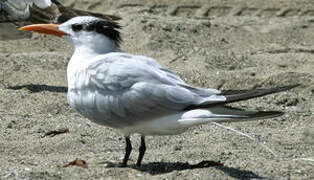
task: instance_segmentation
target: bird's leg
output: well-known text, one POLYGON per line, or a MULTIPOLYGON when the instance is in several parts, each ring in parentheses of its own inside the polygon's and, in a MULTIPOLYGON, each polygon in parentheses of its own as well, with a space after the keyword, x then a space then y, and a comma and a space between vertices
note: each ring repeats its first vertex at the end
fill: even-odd
POLYGON ((126 146, 125 150, 125 154, 121 167, 126 167, 127 165, 128 160, 132 150, 132 146, 131 143, 130 138, 129 136, 125 136, 126 146))
POLYGON ((139 148, 139 154, 137 162, 137 164, 135 165, 140 166, 141 164, 141 162, 145 153, 146 149, 145 140, 145 136, 141 136, 141 144, 139 148))

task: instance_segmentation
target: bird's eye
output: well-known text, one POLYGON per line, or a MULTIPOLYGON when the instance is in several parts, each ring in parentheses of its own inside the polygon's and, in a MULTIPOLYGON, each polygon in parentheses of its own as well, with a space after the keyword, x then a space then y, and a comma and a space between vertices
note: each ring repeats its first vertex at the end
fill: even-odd
POLYGON ((72 25, 72 30, 76 32, 82 30, 83 28, 83 26, 79 24, 76 24, 72 25))

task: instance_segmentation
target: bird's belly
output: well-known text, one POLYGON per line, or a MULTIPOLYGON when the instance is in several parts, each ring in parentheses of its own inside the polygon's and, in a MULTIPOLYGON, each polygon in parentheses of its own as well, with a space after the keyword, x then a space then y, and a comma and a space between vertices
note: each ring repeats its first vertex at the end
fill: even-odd
POLYGON ((163 115, 165 116, 158 117, 151 119, 144 119, 138 123, 131 126, 127 126, 123 128, 120 129, 123 133, 128 135, 129 134, 137 133, 143 135, 151 135, 155 136, 170 135, 175 135, 180 134, 184 132, 188 129, 188 127, 181 124, 179 121, 181 118, 182 114, 180 113, 172 113, 174 114, 163 115))

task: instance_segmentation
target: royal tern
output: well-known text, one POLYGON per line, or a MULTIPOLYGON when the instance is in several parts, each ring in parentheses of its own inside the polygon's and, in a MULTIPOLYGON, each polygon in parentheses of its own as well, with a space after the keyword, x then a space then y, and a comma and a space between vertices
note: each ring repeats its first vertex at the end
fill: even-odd
POLYGON ((12 22, 14 23, 22 21, 29 21, 32 23, 56 23, 60 24, 74 17, 79 16, 84 16, 89 15, 94 16, 105 19, 115 20, 119 20, 121 18, 116 16, 98 13, 87 11, 75 9, 70 7, 66 7, 61 4, 58 0, 0 0, 0 23, 5 23, 12 22))
POLYGON ((275 111, 249 111, 228 107, 227 103, 248 99, 291 89, 297 86, 296 85, 264 89, 229 91, 222 92, 218 90, 195 87, 188 85, 178 76, 152 58, 120 52, 121 37, 119 32, 120 26, 115 22, 94 17, 87 16, 74 18, 60 25, 54 24, 42 24, 23 27, 19 30, 31 31, 63 37, 74 46, 74 52, 67 68, 68 90, 68 101, 71 107, 92 121, 98 124, 118 129, 125 134, 126 148, 122 166, 126 166, 132 147, 130 139, 130 134, 137 133, 141 135, 141 142, 137 164, 140 165, 146 149, 145 136, 150 135, 174 135, 182 133, 194 126, 212 122, 229 122, 246 121, 281 116, 283 112, 275 111))

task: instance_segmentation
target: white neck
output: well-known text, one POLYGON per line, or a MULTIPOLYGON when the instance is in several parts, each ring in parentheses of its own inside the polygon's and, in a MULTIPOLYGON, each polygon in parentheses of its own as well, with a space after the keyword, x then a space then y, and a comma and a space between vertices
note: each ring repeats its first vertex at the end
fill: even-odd
POLYGON ((86 68, 97 56, 102 55, 113 52, 120 52, 120 48, 119 47, 115 42, 108 38, 104 36, 99 36, 99 38, 74 40, 73 39, 72 43, 74 46, 74 52, 68 64, 67 70, 67 74, 69 89, 72 85, 73 88, 73 82, 75 78, 75 74, 82 69, 86 68))
POLYGON ((106 37, 102 36, 98 39, 94 39, 93 41, 81 42, 83 41, 78 41, 74 43, 74 51, 73 55, 71 59, 75 59, 77 61, 87 61, 96 56, 106 54, 112 52, 120 52, 120 49, 115 42, 108 38, 106 37))

